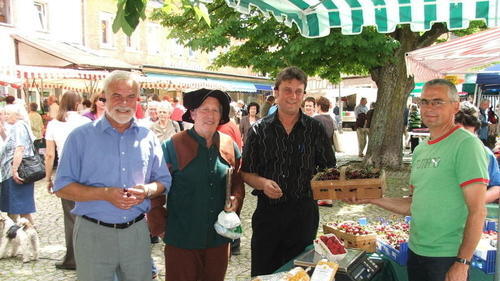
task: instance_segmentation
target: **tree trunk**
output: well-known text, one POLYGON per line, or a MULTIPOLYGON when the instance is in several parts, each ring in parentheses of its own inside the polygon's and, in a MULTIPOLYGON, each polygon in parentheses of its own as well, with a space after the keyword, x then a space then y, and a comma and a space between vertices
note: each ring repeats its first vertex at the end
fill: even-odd
POLYGON ((393 61, 375 69, 370 70, 371 76, 373 80, 378 85, 377 99, 370 131, 367 154, 364 160, 364 165, 372 165, 376 167, 381 167, 400 168, 402 164, 403 138, 404 123, 403 116, 409 94, 414 85, 414 81, 413 77, 407 77, 405 61, 405 53, 413 49, 416 37, 409 33, 407 35, 401 34, 401 36, 407 38, 400 38, 400 42, 405 42, 395 52, 393 61))

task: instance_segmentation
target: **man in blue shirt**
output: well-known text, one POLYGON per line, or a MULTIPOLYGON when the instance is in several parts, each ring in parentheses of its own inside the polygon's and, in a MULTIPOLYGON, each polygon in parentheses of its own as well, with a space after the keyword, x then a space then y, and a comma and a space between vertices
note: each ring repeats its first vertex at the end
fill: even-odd
POLYGON ((72 213, 76 215, 74 234, 75 255, 77 267, 77 276, 79 281, 96 281, 113 280, 116 271, 119 280, 133 280, 142 281, 151 279, 151 268, 149 231, 143 215, 150 209, 150 198, 163 194, 170 186, 171 178, 165 163, 159 142, 152 132, 145 128, 137 126, 134 116, 140 87, 135 75, 122 71, 114 71, 106 79, 103 86, 106 99, 106 115, 91 123, 82 126, 74 130, 67 139, 55 180, 54 191, 59 197, 76 202, 72 213))

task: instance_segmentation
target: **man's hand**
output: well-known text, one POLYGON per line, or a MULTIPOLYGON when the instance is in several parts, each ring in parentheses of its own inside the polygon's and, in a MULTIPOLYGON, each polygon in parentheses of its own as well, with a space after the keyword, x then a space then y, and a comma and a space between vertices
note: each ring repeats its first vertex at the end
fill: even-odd
POLYGON ((445 281, 465 281, 467 280, 469 265, 459 263, 455 262, 451 267, 447 273, 446 276, 445 281))
POLYGON ((236 212, 238 208, 238 202, 235 196, 230 196, 229 203, 231 204, 228 206, 226 205, 224 209, 224 211, 229 212, 236 212))
POLYGON ((145 194, 143 189, 133 188, 128 189, 114 188, 107 188, 106 192, 107 196, 107 200, 116 207, 122 209, 129 209, 134 206, 141 203, 145 199, 145 194))
POLYGON ((277 199, 281 197, 282 197, 283 194, 281 189, 278 184, 274 181, 269 179, 263 178, 261 185, 262 190, 266 196, 267 196, 272 199, 277 199))
POLYGON ((346 198, 341 200, 342 201, 345 203, 350 204, 371 204, 373 199, 358 199, 354 197, 350 198, 346 198))
POLYGON ((53 183, 52 179, 49 178, 47 181, 47 190, 49 194, 53 194, 54 193, 53 190, 53 183))

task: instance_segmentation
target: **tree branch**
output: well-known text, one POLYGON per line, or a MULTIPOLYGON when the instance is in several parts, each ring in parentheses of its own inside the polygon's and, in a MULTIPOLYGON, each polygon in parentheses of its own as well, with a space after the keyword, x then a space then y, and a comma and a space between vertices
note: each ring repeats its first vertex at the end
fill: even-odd
POLYGON ((449 31, 444 23, 436 23, 432 26, 431 30, 427 31, 421 35, 417 42, 416 46, 416 50, 417 49, 429 46, 437 40, 438 37, 449 31))

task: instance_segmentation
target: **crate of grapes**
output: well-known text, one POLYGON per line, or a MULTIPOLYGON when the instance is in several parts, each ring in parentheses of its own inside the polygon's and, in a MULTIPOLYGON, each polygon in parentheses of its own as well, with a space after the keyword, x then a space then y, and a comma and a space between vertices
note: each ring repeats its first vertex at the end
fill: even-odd
POLYGON ((316 174, 311 181, 311 186, 313 193, 313 198, 316 200, 329 200, 327 199, 337 200, 350 198, 367 199, 381 198, 385 187, 385 175, 384 171, 376 168, 362 168, 350 166, 344 166, 339 169, 335 168, 330 168, 316 174))
POLYGON ((377 234, 368 228, 369 227, 362 226, 357 223, 349 221, 340 223, 330 222, 323 225, 323 232, 326 234, 335 234, 338 238, 342 240, 347 248, 357 248, 362 249, 368 252, 372 253, 376 251, 376 246, 377 234))

